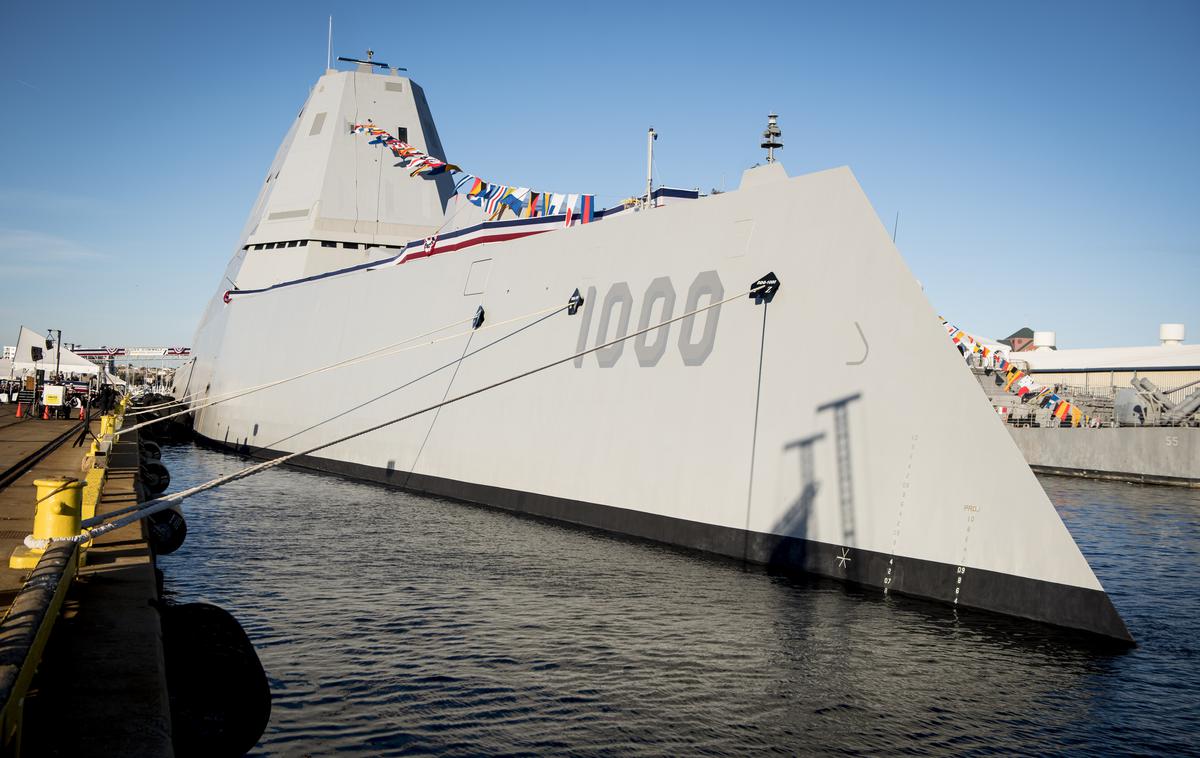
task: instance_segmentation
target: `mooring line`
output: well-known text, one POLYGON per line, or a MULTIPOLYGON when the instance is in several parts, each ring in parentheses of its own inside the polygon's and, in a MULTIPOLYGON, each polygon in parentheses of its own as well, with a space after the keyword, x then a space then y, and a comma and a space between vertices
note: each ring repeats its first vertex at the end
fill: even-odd
MULTIPOLYGON (((305 377, 337 368, 344 368, 380 358, 390 357, 402 353, 425 348, 471 334, 477 330, 473 329, 415 345, 382 352, 374 351, 368 354, 319 368, 254 387, 241 390, 236 394, 193 406, 140 423, 122 430, 126 432, 134 431, 168 419, 194 412, 305 377)), ((481 330, 495 328, 550 311, 557 310, 560 306, 553 307, 526 314, 480 328, 481 330)))
MULTIPOLYGON (((339 418, 390 395, 402 390, 481 352, 545 321, 558 313, 571 307, 571 303, 567 303, 550 313, 543 315, 538 319, 515 330, 454 360, 444 364, 421 375, 378 396, 273 443, 265 447, 259 447, 258 450, 270 449, 279 444, 339 418)), ((101 516, 96 516, 83 522, 81 526, 86 527, 104 522, 104 520, 142 509, 147 504, 141 503, 113 510, 101 516)), ((508 322, 499 322, 493 326, 499 326, 508 322)), ((130 430, 119 430, 125 432, 130 430)))
POLYGON ((120 528, 167 509, 192 496, 225 484, 245 478, 296 459, 388 427, 442 407, 453 404, 534 375, 584 356, 645 334, 765 289, 764 285, 743 292, 614 339, 440 402, 308 449, 284 455, 217 478, 174 494, 143 503, 135 510, 124 509, 95 517, 84 522, 84 527, 103 521, 93 528, 85 528, 81 535, 40 541, 27 536, 24 543, 29 547, 44 547, 55 541, 88 542, 110 531, 120 528), (106 520, 118 515, 122 516, 112 521, 106 520))
MULTIPOLYGON (((434 412, 433 417, 419 447, 406 476, 403 486, 407 488, 411 480, 412 475, 417 465, 439 417, 441 408, 439 407, 434 412)), ((471 337, 469 337, 458 360, 454 362, 454 369, 444 391, 442 401, 448 397, 464 360, 470 347, 471 337)), ((565 310, 566 306, 561 310, 565 310)))
POLYGON ((744 545, 743 550, 743 560, 748 559, 750 527, 754 470, 756 458, 757 435, 759 419, 763 367, 765 351, 765 340, 769 302, 763 302, 763 309, 762 333, 761 337, 756 388, 755 406, 748 483, 744 545))
MULTIPOLYGON (((471 317, 467 317, 409 338, 330 364, 322 368, 327 369, 340 366, 345 363, 356 360, 424 338, 445 330, 471 321, 471 317)), ((131 417, 145 414, 166 408, 175 407, 182 403, 205 394, 205 391, 198 391, 189 395, 185 395, 175 400, 141 407, 127 414, 131 417)), ((227 391, 210 395, 208 400, 264 388, 272 386, 277 379, 267 383, 250 387, 227 391)))
MULTIPOLYGON (((446 363, 385 392, 302 430, 264 446, 257 446, 257 450, 272 449, 276 446, 380 400, 413 385, 461 362, 487 349, 543 322, 571 306, 567 304, 548 314, 542 316, 535 321, 520 327, 512 332, 476 349, 466 353, 459 358, 446 363)), ((449 386, 445 395, 449 394, 449 386)))
MULTIPOLYGON (((471 322, 475 316, 472 315, 412 337, 296 375, 254 386, 209 395, 206 399, 216 402, 227 400, 320 372, 380 358, 420 347, 424 347, 467 334, 467 332, 459 332, 444 338, 401 350, 394 349, 453 327, 471 322)), ((136 416, 162 409, 176 407, 187 400, 204 395, 205 391, 198 391, 172 401, 139 407, 126 416, 136 416)), ((558 308, 557 306, 525 314, 487 327, 491 328, 529 317, 538 315, 558 308)), ((205 406, 198 406, 188 410, 195 410, 205 406)))

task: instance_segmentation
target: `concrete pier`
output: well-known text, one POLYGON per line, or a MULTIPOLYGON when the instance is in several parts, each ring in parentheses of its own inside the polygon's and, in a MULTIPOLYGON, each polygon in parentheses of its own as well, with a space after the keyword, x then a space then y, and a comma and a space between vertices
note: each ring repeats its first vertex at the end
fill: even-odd
POLYGON ((31 531, 35 502, 33 482, 39 478, 66 476, 78 478, 86 448, 72 447, 72 442, 81 429, 80 421, 44 420, 36 418, 15 419, 15 404, 0 405, 0 558, 0 608, 7 609, 29 572, 9 569, 7 558, 31 531), (40 452, 46 454, 35 462, 30 460, 40 452))
POLYGON ((1200 427, 1133 427, 1092 429, 1030 428, 1008 427, 1010 434, 1033 469, 1037 472, 1142 483, 1200 487, 1200 427))
MULTIPOLYGON (((16 713, 20 722, 16 745, 21 755, 124 756, 173 756, 161 628, 157 606, 159 595, 154 559, 141 522, 106 534, 87 550, 81 566, 74 568, 78 549, 52 548, 32 574, 49 583, 57 576, 75 577, 45 609, 38 608, 37 593, 30 593, 26 580, 32 572, 8 569, 7 557, 31 530, 34 508, 33 479, 53 476, 83 478, 88 446, 72 447, 81 423, 14 419, 11 405, 0 406, 0 472, 42 448, 54 448, 0 491, 0 547, 5 550, 0 576, 0 598, 7 608, 25 585, 19 601, 32 605, 17 616, 32 617, 40 611, 46 618, 38 623, 49 630, 23 629, 21 620, 7 616, 0 626, 0 682, 29 677, 31 665, 38 667, 21 701, 5 709, 16 713), (29 654, 21 653, 22 642, 37 640, 29 654), (55 561, 65 564, 57 575, 48 570, 55 561)), ((138 441, 135 433, 116 442, 109 455, 107 475, 99 494, 98 514, 140 501, 138 441)), ((5 755, 14 746, 10 736, 5 755)))

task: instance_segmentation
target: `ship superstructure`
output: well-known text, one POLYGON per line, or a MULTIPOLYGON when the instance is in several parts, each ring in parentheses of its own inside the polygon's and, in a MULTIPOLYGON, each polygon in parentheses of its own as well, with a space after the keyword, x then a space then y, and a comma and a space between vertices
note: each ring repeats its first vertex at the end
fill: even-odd
POLYGON ((707 197, 682 192, 663 208, 652 202, 598 212, 586 225, 555 215, 487 221, 455 191, 451 177, 409 176, 352 127, 369 120, 444 161, 425 97, 411 79, 365 66, 323 75, 279 151, 234 257, 196 335, 194 364, 177 378, 176 391, 195 407, 195 431, 211 441, 263 455, 300 451, 497 383, 498 387, 302 459, 306 466, 418 491, 545 516, 757 562, 800 569, 894 592, 1021 616, 1129 641, 1129 633, 1059 516, 976 385, 849 169, 842 168, 791 178, 777 161, 745 172, 738 190, 707 197), (898 374, 902 365, 921 365, 925 382, 938 387, 939 403, 916 404, 898 374))

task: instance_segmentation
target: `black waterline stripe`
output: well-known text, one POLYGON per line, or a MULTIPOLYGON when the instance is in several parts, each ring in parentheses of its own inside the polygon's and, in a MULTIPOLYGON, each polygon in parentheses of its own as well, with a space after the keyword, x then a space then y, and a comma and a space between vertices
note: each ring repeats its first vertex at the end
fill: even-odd
MULTIPOLYGON (((312 456, 301 456, 287 465, 390 486, 394 488, 508 510, 693 549, 781 569, 809 573, 881 590, 892 555, 858 548, 849 549, 850 560, 842 561, 844 546, 702 523, 617 507, 312 456)), ((989 611, 1098 635, 1127 644, 1136 644, 1106 592, 970 567, 960 574, 958 566, 896 554, 887 591, 953 605, 959 587, 957 607, 989 611)), ((236 445, 200 437, 206 443, 222 449, 240 451, 236 445)), ((273 458, 287 454, 263 448, 253 452, 256 457, 273 458)))

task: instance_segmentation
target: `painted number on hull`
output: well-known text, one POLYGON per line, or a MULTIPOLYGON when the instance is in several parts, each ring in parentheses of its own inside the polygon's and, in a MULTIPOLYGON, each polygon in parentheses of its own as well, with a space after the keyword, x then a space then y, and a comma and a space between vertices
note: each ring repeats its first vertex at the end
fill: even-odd
MULTIPOLYGON (((612 368, 620 361, 629 340, 622 339, 631 333, 631 323, 636 303, 628 282, 619 282, 611 285, 597 309, 597 288, 589 286, 577 344, 577 353, 586 350, 592 335, 592 346, 606 345, 593 353, 600 368, 612 368), (593 313, 598 314, 594 335, 592 331, 593 313)), ((706 361, 714 346, 721 308, 717 306, 679 321, 678 349, 685 366, 700 366, 706 361)), ((642 296, 634 333, 639 332, 675 317, 677 293, 670 277, 662 276, 652 280, 642 296)), ((668 349, 674 323, 644 332, 633 339, 633 352, 640 367, 655 367, 668 349)), ((688 289, 681 313, 688 313, 724 299, 724 288, 716 271, 706 271, 698 274, 688 289)), ((576 368, 584 366, 584 355, 574 360, 576 368)))

